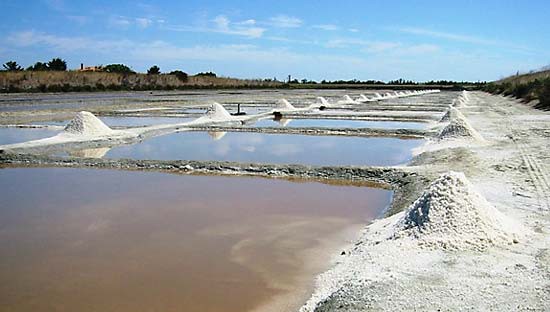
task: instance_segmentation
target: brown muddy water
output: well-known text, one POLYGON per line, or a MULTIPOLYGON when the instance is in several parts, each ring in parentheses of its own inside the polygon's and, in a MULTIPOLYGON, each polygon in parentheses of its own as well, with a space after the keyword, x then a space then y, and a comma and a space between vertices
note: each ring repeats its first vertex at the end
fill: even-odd
POLYGON ((284 311, 297 308, 307 297, 316 275, 326 269, 331 256, 339 254, 342 247, 362 225, 379 215, 391 200, 391 191, 366 187, 329 185, 313 182, 293 182, 282 180, 236 177, 202 176, 184 176, 154 173, 80 169, 45 168, 33 169, 0 169, 0 311, 246 311, 257 310, 284 311))

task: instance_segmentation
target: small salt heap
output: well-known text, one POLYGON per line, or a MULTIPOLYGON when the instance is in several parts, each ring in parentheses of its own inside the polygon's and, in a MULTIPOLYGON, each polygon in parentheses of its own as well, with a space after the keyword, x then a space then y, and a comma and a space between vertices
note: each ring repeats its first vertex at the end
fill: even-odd
POLYGON ((482 250, 491 246, 516 242, 521 233, 525 233, 525 229, 501 213, 491 205, 475 190, 463 173, 449 172, 436 179, 413 204, 406 210, 404 215, 396 224, 392 239, 398 239, 404 237, 411 237, 417 240, 421 246, 431 248, 440 248, 452 250, 464 250, 469 249, 482 250))
POLYGON ((216 102, 212 103, 207 109, 207 111, 204 117, 207 117, 208 119, 215 120, 227 120, 232 118, 232 117, 228 111, 220 104, 216 102))
POLYGON ((106 125, 98 118, 91 113, 86 111, 82 111, 77 113, 76 117, 72 120, 69 123, 64 129, 64 132, 70 134, 75 135, 92 136, 96 136, 112 134, 113 130, 106 125))
POLYGON ((281 99, 277 101, 276 110, 279 111, 288 111, 297 109, 287 100, 285 99, 281 99))

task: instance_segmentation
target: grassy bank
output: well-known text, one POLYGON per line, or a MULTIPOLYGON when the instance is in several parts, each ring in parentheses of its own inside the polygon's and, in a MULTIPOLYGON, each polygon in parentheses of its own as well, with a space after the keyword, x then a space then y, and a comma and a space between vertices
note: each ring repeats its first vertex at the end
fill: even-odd
POLYGON ((535 107, 546 110, 550 110, 550 70, 546 70, 537 72, 512 76, 487 84, 483 90, 494 94, 501 94, 507 96, 513 96, 528 102, 535 100, 537 101, 535 107))
POLYGON ((14 72, 0 72, 0 92, 69 92, 86 91, 151 90, 167 90, 209 88, 272 88, 279 87, 284 84, 279 82, 205 76, 189 76, 184 82, 175 75, 166 74, 152 75, 137 73, 117 73, 95 72, 61 71, 16 71, 14 72))

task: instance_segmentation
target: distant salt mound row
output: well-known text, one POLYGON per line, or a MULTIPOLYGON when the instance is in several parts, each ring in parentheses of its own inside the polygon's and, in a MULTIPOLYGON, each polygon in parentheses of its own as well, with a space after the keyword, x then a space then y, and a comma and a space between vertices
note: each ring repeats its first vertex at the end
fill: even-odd
POLYGON ((64 132, 75 135, 95 136, 106 135, 111 134, 113 131, 98 118, 91 113, 86 111, 82 111, 77 113, 76 117, 70 121, 68 125, 64 128, 64 132))
POLYGON ((466 178, 463 173, 449 172, 441 176, 430 185, 424 192, 407 210, 403 216, 396 224, 392 239, 398 239, 404 237, 411 237, 417 240, 420 245, 428 248, 454 250, 483 250, 491 246, 513 243, 519 239, 526 230, 521 226, 501 213, 491 205, 477 192, 466 178))
POLYGON ((220 104, 216 102, 215 102, 209 106, 205 115, 206 118, 213 120, 226 120, 231 118, 232 117, 228 111, 220 104))
POLYGON ((354 100, 348 95, 344 95, 343 98, 343 100, 338 101, 338 104, 354 104, 358 103, 354 100))
POLYGON ((286 110, 293 110, 297 109, 287 100, 285 99, 281 99, 277 101, 276 109, 286 110))

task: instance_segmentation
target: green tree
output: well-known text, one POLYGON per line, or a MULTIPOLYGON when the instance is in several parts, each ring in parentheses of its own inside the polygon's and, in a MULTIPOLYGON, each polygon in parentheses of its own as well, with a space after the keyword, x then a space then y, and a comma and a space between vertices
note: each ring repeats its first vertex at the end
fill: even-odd
POLYGON ((184 83, 188 81, 188 74, 180 70, 176 70, 169 73, 171 75, 175 75, 180 81, 184 82, 184 83))
POLYGON ((47 65, 49 70, 56 71, 63 71, 67 70, 67 66, 66 61, 61 59, 62 58, 54 58, 50 61, 49 61, 47 65))
POLYGON ((160 74, 160 67, 159 67, 156 65, 152 66, 147 72, 147 74, 152 75, 156 75, 160 74))
POLYGON ((21 66, 18 65, 17 62, 13 61, 9 61, 4 64, 3 63, 3 68, 7 71, 20 71, 22 70, 21 66))
POLYGON ((45 63, 40 62, 36 62, 35 64, 28 67, 27 70, 32 71, 45 71, 49 70, 48 65, 45 63))
POLYGON ((123 64, 110 64, 103 67, 103 71, 113 73, 135 73, 131 68, 123 64))

